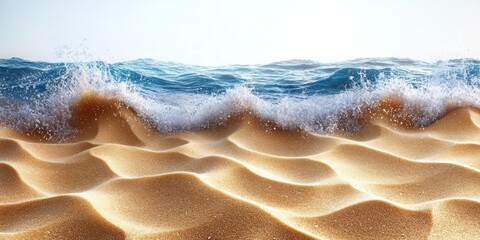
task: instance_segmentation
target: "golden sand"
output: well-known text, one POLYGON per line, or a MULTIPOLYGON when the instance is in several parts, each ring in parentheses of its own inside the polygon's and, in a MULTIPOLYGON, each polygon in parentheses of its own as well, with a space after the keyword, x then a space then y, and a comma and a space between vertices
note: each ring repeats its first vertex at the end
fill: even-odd
POLYGON ((4 128, 0 130, 0 239, 472 239, 480 239, 480 111, 469 108, 456 109, 425 129, 402 129, 383 121, 376 121, 359 133, 325 136, 294 130, 280 130, 247 114, 236 117, 219 128, 162 135, 150 129, 136 117, 133 111, 121 105, 119 110, 108 102, 86 101, 77 106, 73 125, 85 131, 67 142, 59 143, 41 141, 41 132, 28 135, 4 128))

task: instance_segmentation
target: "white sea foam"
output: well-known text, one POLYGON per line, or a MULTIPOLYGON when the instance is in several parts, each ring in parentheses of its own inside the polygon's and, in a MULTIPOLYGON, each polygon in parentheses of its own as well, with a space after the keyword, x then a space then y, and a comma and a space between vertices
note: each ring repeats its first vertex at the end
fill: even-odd
POLYGON ((75 131, 68 124, 72 105, 86 92, 107 98, 115 99, 124 102, 161 131, 166 132, 212 127, 224 121, 234 114, 245 112, 250 112, 263 119, 273 121, 285 128, 301 128, 311 131, 327 134, 339 129, 355 131, 363 125, 354 117, 369 114, 364 112, 365 106, 377 107, 382 99, 395 99, 402 104, 402 114, 410 117, 416 126, 426 126, 445 114, 448 109, 467 106, 480 108, 480 87, 475 77, 468 83, 462 79, 444 75, 422 82, 407 81, 399 76, 384 77, 381 73, 375 82, 360 79, 355 86, 335 94, 301 95, 285 95, 280 97, 270 98, 260 94, 256 94, 254 89, 243 86, 235 86, 220 94, 185 93, 179 92, 145 92, 136 85, 128 81, 119 81, 109 72, 106 63, 86 63, 65 64, 66 73, 47 87, 47 91, 24 102, 3 98, 4 103, 0 107, 0 115, 5 125, 20 129, 36 127, 43 127, 51 130, 52 136, 70 134, 75 131))

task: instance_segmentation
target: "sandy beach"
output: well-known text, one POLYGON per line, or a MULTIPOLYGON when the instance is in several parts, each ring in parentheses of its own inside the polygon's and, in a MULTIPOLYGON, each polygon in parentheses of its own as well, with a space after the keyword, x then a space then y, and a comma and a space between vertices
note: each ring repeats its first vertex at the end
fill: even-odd
POLYGON ((358 133, 350 134, 319 135, 299 130, 283 130, 270 123, 248 114, 235 115, 223 125, 216 128, 169 134, 160 134, 141 121, 130 108, 95 98, 84 98, 74 107, 72 124, 83 131, 64 143, 43 141, 42 131, 21 132, 6 128, 0 129, 0 239, 479 239, 480 233, 480 111, 472 108, 454 109, 438 121, 423 129, 400 128, 381 120, 374 121, 358 133))

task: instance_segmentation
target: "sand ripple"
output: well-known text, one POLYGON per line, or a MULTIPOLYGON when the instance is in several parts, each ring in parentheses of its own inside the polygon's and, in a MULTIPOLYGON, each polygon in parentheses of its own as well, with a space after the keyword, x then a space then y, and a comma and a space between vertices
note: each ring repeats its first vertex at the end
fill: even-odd
POLYGON ((107 107, 93 121, 87 104, 79 109, 83 117, 79 125, 85 132, 68 142, 54 143, 41 141, 36 134, 28 136, 6 128, 0 131, 0 239, 303 239, 480 239, 480 111, 468 108, 457 109, 425 129, 401 129, 380 121, 353 135, 339 133, 335 136, 324 136, 298 131, 284 131, 247 114, 233 119, 224 126, 213 129, 179 133, 163 136, 148 128, 128 109, 115 110, 107 107))

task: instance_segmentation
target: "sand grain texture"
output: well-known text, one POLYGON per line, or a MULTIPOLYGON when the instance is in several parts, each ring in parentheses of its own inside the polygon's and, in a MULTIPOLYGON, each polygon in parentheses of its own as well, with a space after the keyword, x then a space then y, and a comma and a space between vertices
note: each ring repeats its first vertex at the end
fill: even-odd
POLYGON ((37 134, 26 135, 9 129, 0 130, 0 239, 472 239, 480 239, 480 111, 468 108, 456 109, 425 129, 401 129, 379 120, 358 134, 325 136, 294 130, 282 130, 247 114, 232 118, 223 126, 211 129, 162 135, 150 129, 129 108, 87 98, 76 106, 76 122, 71 123, 84 131, 67 142, 59 143, 40 141, 37 134))

